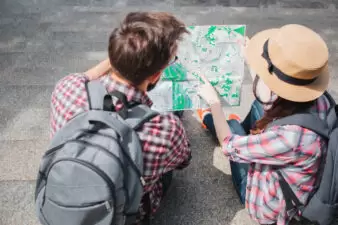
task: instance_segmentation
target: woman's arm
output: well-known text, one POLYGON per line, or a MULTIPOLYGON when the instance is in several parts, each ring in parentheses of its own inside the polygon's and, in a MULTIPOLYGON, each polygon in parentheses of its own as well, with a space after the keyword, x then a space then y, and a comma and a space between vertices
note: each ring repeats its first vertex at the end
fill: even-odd
POLYGON ((85 74, 89 80, 94 80, 108 73, 111 68, 111 65, 109 59, 106 59, 90 69, 85 72, 85 74))
POLYGON ((210 105, 211 111, 213 118, 215 128, 218 140, 221 146, 223 145, 225 138, 231 135, 232 134, 225 117, 220 101, 210 105))
MULTIPOLYGON (((244 136, 234 135, 226 137, 222 146, 222 150, 225 155, 229 156, 232 161, 243 163, 259 163, 269 165, 282 165, 289 164, 300 158, 298 157, 308 157, 302 151, 301 147, 297 146, 303 137, 304 128, 292 125, 287 127, 283 126, 277 126, 266 131, 260 134, 244 136)), ((317 149, 315 139, 312 144, 314 145, 313 150, 317 149)))
POLYGON ((209 105, 211 109, 212 117, 213 115, 214 124, 218 140, 221 146, 223 145, 224 140, 227 136, 231 135, 231 131, 226 120, 221 104, 221 102, 218 94, 214 88, 210 83, 207 78, 203 75, 200 75, 200 77, 204 83, 204 84, 200 86, 198 93, 209 105))

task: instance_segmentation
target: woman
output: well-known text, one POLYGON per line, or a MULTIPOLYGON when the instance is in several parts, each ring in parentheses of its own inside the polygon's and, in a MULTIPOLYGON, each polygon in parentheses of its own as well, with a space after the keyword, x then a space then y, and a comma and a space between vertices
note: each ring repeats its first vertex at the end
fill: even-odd
POLYGON ((285 209, 285 201, 278 180, 276 168, 280 170, 285 179, 302 203, 306 203, 315 183, 320 161, 327 148, 326 141, 310 130, 294 125, 274 126, 268 127, 273 121, 299 112, 310 111, 325 120, 330 106, 329 101, 323 94, 327 88, 329 79, 328 68, 328 48, 320 36, 308 28, 300 25, 290 24, 277 29, 270 29, 258 33, 250 40, 245 49, 245 57, 254 80, 253 89, 256 99, 252 106, 249 114, 241 124, 236 120, 226 121, 218 95, 209 82, 203 77, 205 84, 200 87, 199 94, 209 105, 210 109, 198 112, 204 125, 216 135, 222 147, 223 151, 230 159, 233 180, 235 188, 239 195, 241 202, 245 204, 250 216, 261 224, 275 224, 280 225, 289 224, 289 219, 285 209), (269 90, 262 93, 263 89, 269 90))

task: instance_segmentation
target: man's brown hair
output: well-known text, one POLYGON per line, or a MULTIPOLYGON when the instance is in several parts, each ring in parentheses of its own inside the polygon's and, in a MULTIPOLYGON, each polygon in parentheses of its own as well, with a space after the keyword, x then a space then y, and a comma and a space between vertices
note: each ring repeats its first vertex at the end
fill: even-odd
POLYGON ((141 84, 144 80, 162 70, 169 63, 177 49, 177 41, 181 39, 183 34, 188 32, 183 23, 170 14, 163 12, 134 12, 128 14, 119 27, 113 31, 109 39, 109 44, 108 51, 111 64, 114 70, 121 76, 135 85, 141 84))

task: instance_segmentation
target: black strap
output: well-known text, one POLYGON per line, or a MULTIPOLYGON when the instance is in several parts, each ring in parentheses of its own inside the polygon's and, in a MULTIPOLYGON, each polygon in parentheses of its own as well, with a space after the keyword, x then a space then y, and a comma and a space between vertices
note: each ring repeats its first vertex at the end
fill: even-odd
POLYGON ((150 195, 149 193, 146 193, 144 197, 144 201, 143 203, 145 206, 146 213, 145 217, 142 221, 142 225, 149 225, 151 224, 152 210, 152 206, 151 202, 150 195))
POLYGON ((126 95, 121 92, 114 90, 116 91, 111 92, 110 95, 117 98, 122 104, 122 108, 117 112, 123 119, 126 119, 128 116, 128 111, 129 105, 126 95))
POLYGON ((279 79, 287 83, 299 86, 302 86, 310 84, 314 82, 317 78, 318 77, 311 79, 301 79, 293 77, 290 76, 284 73, 277 67, 273 64, 270 58, 268 50, 268 46, 269 40, 267 40, 264 45, 263 48, 263 50, 262 57, 267 61, 268 65, 268 69, 271 75, 274 73, 279 79))
POLYGON ((336 103, 332 96, 326 91, 324 93, 325 98, 326 96, 329 101, 331 107, 335 107, 336 103))
POLYGON ((275 172, 278 174, 280 186, 282 190, 286 203, 286 209, 289 210, 290 210, 296 207, 296 209, 299 209, 304 206, 303 205, 299 200, 287 182, 279 169, 275 172))
POLYGON ((115 111, 115 108, 112 102, 112 98, 111 96, 107 94, 107 95, 104 96, 103 105, 103 110, 106 111, 115 111))
POLYGON ((87 80, 85 82, 85 88, 87 93, 88 105, 88 106, 91 111, 92 107, 90 95, 90 91, 89 90, 88 83, 91 81, 87 80))

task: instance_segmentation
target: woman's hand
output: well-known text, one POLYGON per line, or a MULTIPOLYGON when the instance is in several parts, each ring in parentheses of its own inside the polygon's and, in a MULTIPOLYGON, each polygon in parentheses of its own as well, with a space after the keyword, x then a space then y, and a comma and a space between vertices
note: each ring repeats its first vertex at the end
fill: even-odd
POLYGON ((215 89, 204 75, 200 75, 200 77, 204 84, 201 84, 199 88, 198 89, 198 95, 202 98, 208 103, 206 104, 212 105, 216 103, 220 103, 220 99, 218 94, 216 90, 215 89))
POLYGON ((98 64, 92 68, 86 71, 85 74, 89 80, 94 80, 100 78, 102 76, 107 74, 111 68, 110 60, 108 59, 106 59, 98 64))

